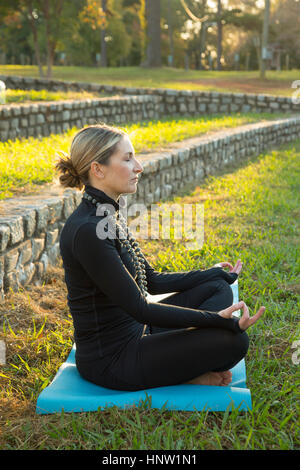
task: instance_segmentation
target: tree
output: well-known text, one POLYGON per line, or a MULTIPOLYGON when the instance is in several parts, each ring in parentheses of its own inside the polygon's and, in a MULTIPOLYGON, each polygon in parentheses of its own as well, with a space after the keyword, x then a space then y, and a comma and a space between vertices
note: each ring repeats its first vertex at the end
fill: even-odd
POLYGON ((122 12, 122 20, 126 29, 126 33, 131 39, 131 43, 130 48, 127 55, 123 60, 126 65, 140 65, 142 61, 142 58, 145 47, 145 20, 144 11, 145 9, 144 0, 122 0, 121 6, 119 10, 122 12))
POLYGON ((218 0, 217 15, 217 26, 218 30, 217 49, 217 70, 219 70, 220 71, 222 67, 221 67, 222 47, 222 1, 218 0))
POLYGON ((40 50, 38 42, 38 40, 37 23, 39 19, 38 13, 36 11, 33 6, 33 5, 32 1, 26 1, 24 0, 24 7, 23 7, 26 12, 27 9, 27 16, 29 20, 30 26, 32 33, 35 52, 36 60, 38 65, 40 77, 44 77, 44 74, 41 59, 40 50))
POLYGON ((147 67, 160 67, 162 63, 161 60, 161 32, 160 21, 161 17, 160 12, 161 5, 160 4, 160 0, 146 0, 146 7, 147 37, 146 62, 143 65, 147 67))
POLYGON ((54 56, 61 29, 60 27, 63 16, 63 7, 66 0, 3 0, 5 6, 7 7, 8 11, 17 11, 23 15, 29 22, 32 31, 34 47, 36 59, 39 69, 40 76, 44 77, 41 57, 39 45, 39 31, 44 27, 46 38, 47 64, 47 72, 46 77, 51 79, 54 56))
POLYGON ((126 30, 126 26, 124 22, 123 17, 124 11, 120 8, 121 4, 121 0, 115 0, 113 15, 108 22, 107 31, 107 38, 109 41, 107 42, 108 48, 107 52, 108 56, 108 65, 114 67, 119 66, 124 64, 129 53, 132 43, 132 34, 128 34, 126 30))
POLYGON ((272 4, 272 10, 270 18, 270 42, 277 45, 278 49, 285 53, 286 59, 285 67, 287 68, 290 66, 296 68, 300 68, 300 45, 299 28, 300 6, 300 2, 293 0, 282 0, 272 4))
POLYGON ((168 0, 168 25, 169 39, 170 57, 171 57, 170 64, 172 67, 174 64, 174 49, 173 30, 173 25, 171 11, 171 0, 168 0))
POLYGON ((195 51, 196 61, 196 66, 199 70, 203 69, 203 65, 202 58, 205 47, 206 30, 209 25, 208 21, 210 17, 206 14, 207 12, 207 0, 202 0, 201 4, 198 4, 198 10, 195 15, 188 6, 185 0, 181 0, 181 4, 187 15, 189 20, 193 22, 194 35, 196 46, 197 48, 197 43, 199 43, 199 47, 198 51, 195 51), (199 34, 198 39, 196 38, 199 34))
POLYGON ((50 79, 52 75, 52 69, 54 58, 54 54, 56 49, 60 26, 61 17, 63 6, 65 0, 40 0, 38 3, 40 8, 43 13, 45 20, 46 33, 47 41, 47 78, 50 79))
POLYGON ((269 28, 270 6, 270 0, 265 0, 264 19, 262 37, 261 61, 260 78, 263 79, 265 78, 266 65, 267 61, 267 55, 268 33, 269 28))
MULTIPOLYGON (((250 56, 250 52, 255 51, 257 56, 257 61, 260 65, 261 53, 260 46, 261 44, 260 37, 262 29, 262 12, 260 8, 258 8, 256 0, 245 0, 243 3, 238 0, 228 0, 226 4, 226 10, 222 4, 221 22, 222 26, 222 49, 223 61, 230 65, 233 56, 237 53, 240 55, 244 52, 246 60, 249 67, 250 56)), ((216 16, 216 21, 218 21, 220 17, 216 16)))
POLYGON ((1 5, 0 8, 0 52, 4 53, 4 60, 9 57, 13 63, 18 63, 18 58, 23 65, 26 57, 26 62, 27 64, 32 54, 32 48, 27 40, 31 35, 30 27, 28 21, 17 11, 9 11, 1 5))
POLYGON ((100 5, 99 1, 95 0, 87 0, 87 2, 79 16, 80 20, 90 25, 93 31, 100 30, 101 52, 101 61, 100 65, 103 67, 107 67, 107 52, 106 39, 107 17, 108 14, 112 15, 111 11, 107 7, 107 0, 102 0, 100 5))
POLYGON ((6 10, 7 15, 17 12, 29 23, 33 38, 33 41, 36 59, 38 65, 40 77, 44 77, 41 59, 40 50, 38 43, 38 39, 37 24, 39 21, 39 16, 37 12, 37 2, 34 0, 3 0, 3 6, 6 10))

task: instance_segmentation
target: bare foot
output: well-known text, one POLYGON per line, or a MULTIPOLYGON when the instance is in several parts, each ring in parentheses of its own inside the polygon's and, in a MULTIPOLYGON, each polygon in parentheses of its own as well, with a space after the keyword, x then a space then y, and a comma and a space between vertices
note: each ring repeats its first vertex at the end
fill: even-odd
POLYGON ((224 371, 220 372, 209 372, 201 375, 190 381, 184 383, 189 384, 212 385, 222 386, 226 386, 230 384, 232 380, 232 375, 231 371, 224 371))
POLYGON ((229 385, 232 381, 232 375, 231 371, 228 370, 228 371, 219 372, 219 374, 221 374, 223 378, 223 383, 221 384, 226 386, 229 385))

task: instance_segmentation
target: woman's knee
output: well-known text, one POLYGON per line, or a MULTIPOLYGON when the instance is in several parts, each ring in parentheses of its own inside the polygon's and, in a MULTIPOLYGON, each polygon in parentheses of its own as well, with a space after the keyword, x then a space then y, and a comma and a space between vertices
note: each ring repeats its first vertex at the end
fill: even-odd
POLYGON ((239 333, 235 334, 234 339, 235 354, 236 356, 241 358, 241 359, 246 356, 249 346, 249 338, 246 332, 244 331, 243 333, 239 333))
POLYGON ((223 371, 231 369, 243 359, 246 355, 248 350, 249 344, 249 340, 248 336, 246 332, 240 333, 234 333, 228 330, 223 334, 223 343, 222 348, 219 349, 222 351, 222 366, 211 370, 216 371, 223 371))
POLYGON ((216 282, 218 282, 218 290, 222 292, 223 297, 223 301, 224 307, 222 308, 226 308, 232 305, 233 303, 233 293, 232 289, 228 283, 224 279, 220 279, 216 282))
POLYGON ((245 331, 242 333, 234 333, 228 330, 223 330, 223 347, 224 355, 228 355, 232 360, 239 360, 243 358, 247 353, 249 346, 249 339, 247 334, 245 331))

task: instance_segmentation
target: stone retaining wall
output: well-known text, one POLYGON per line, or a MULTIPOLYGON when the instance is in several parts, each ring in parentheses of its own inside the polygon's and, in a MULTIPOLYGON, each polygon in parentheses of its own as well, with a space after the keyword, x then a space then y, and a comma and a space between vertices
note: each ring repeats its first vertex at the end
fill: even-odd
POLYGON ((31 105, 18 105, 0 106, 0 140, 4 141, 18 137, 33 135, 49 135, 49 132, 62 132, 72 125, 81 126, 103 120, 112 124, 124 123, 144 119, 158 119, 167 115, 178 116, 191 116, 221 113, 227 114, 239 112, 267 112, 271 113, 285 112, 300 113, 300 105, 288 97, 258 94, 204 92, 196 91, 167 89, 135 88, 104 85, 92 83, 69 82, 0 75, 0 79, 6 83, 6 87, 13 89, 35 90, 44 89, 51 91, 83 90, 98 93, 111 93, 125 96, 117 98, 102 98, 71 102, 51 102, 51 104, 31 105))
POLYGON ((140 96, 120 96, 122 97, 103 98, 83 100, 74 100, 55 102, 46 102, 42 104, 4 105, 0 107, 0 141, 13 140, 17 138, 33 136, 48 136, 53 133, 54 134, 62 133, 73 127, 80 128, 88 124, 95 124, 100 121, 110 124, 120 124, 132 121, 132 122, 148 119, 157 119, 160 114, 159 105, 160 97, 140 96))
MULTIPOLYGON (((138 156, 144 168, 136 194, 126 196, 128 207, 137 202, 142 203, 148 206, 158 201, 163 201, 177 194, 179 189, 191 184, 198 185, 207 176, 222 168, 253 154, 258 154, 264 150, 300 137, 300 118, 291 118, 270 122, 257 123, 218 133, 209 137, 194 138, 183 142, 178 147, 174 146, 165 152, 153 154, 142 154, 138 156)), ((67 218, 81 201, 82 195, 80 191, 72 189, 65 190, 52 184, 49 190, 36 196, 11 198, 0 203, 0 300, 9 289, 15 290, 29 283, 40 283, 49 264, 55 264, 59 258, 59 236, 67 218)))

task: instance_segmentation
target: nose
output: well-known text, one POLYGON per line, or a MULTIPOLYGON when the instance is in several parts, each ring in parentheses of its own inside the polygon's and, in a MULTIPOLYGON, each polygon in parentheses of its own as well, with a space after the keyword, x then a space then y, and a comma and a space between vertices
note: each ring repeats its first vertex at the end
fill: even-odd
POLYGON ((143 171, 143 167, 137 159, 135 159, 135 167, 134 171, 137 173, 139 173, 143 171))

